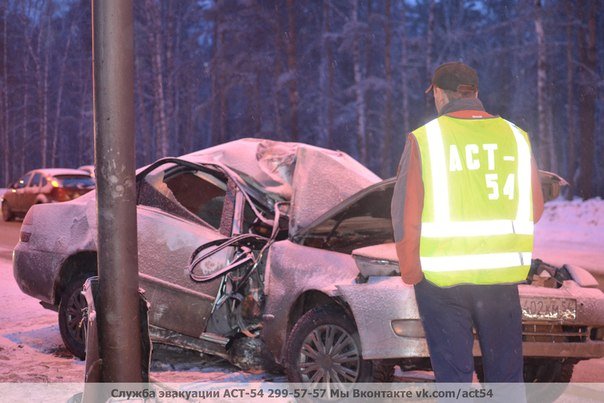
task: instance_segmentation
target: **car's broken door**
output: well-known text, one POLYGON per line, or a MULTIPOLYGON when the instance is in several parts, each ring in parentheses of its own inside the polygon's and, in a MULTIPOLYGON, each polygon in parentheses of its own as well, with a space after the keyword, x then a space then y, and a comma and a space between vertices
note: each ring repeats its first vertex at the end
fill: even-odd
MULTIPOLYGON (((139 183, 138 214, 139 260, 141 287, 145 289, 147 299, 151 304, 149 315, 150 324, 198 338, 205 330, 220 283, 220 278, 202 283, 192 281, 187 270, 192 254, 199 245, 224 237, 220 232, 220 228, 226 192, 226 181, 210 174, 204 172, 174 167, 168 170, 153 173, 139 183)), ((227 264, 229 250, 212 259, 219 264, 227 264)))

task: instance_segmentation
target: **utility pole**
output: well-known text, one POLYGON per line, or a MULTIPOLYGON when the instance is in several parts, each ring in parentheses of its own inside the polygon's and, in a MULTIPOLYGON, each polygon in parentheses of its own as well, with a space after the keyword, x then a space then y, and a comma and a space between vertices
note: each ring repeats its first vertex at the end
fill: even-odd
POLYGON ((98 327, 102 382, 141 382, 141 324, 139 310, 136 209, 134 126, 134 66, 133 9, 132 0, 92 0, 94 120, 95 154, 95 164, 97 177, 99 304, 97 308, 98 327))

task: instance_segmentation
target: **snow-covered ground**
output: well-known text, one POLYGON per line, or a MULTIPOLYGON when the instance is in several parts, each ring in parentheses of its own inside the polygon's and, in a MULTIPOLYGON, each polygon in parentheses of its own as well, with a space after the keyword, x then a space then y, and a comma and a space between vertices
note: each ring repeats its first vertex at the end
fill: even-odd
POLYGON ((579 200, 569 201, 563 201, 557 200, 547 203, 543 216, 536 226, 534 256, 538 257, 553 264, 571 263, 584 267, 601 278, 604 274, 604 201, 599 198, 583 201, 579 200))
MULTIPOLYGON (((23 294, 18 288, 13 277, 10 261, 0 257, 0 383, 7 382, 83 382, 85 366, 84 362, 73 357, 65 348, 62 343, 57 322, 57 313, 45 309, 34 299, 23 294)), ((153 378, 162 382, 192 382, 201 380, 226 382, 277 381, 284 381, 284 377, 261 372, 253 373, 240 371, 224 361, 211 357, 201 357, 196 354, 166 347, 153 352, 155 359, 152 366, 153 378)))
MULTIPOLYGON (((13 279, 9 248, 0 246, 0 382, 82 382, 85 363, 72 357, 63 347, 57 324, 57 314, 42 308, 36 300, 21 293, 13 279)), ((600 276, 604 276, 604 201, 596 199, 584 202, 576 201, 556 201, 548 203, 543 217, 537 226, 536 235, 535 256, 553 263, 572 263, 582 265, 600 276)), ((284 376, 265 373, 246 373, 214 358, 183 353, 179 350, 160 348, 155 353, 152 377, 161 382, 187 382, 210 381, 233 382, 284 381, 284 376)), ((585 382, 604 382, 604 359, 582 361, 576 366, 572 381, 585 382)), ((9 223, 15 227, 19 224, 9 223)))

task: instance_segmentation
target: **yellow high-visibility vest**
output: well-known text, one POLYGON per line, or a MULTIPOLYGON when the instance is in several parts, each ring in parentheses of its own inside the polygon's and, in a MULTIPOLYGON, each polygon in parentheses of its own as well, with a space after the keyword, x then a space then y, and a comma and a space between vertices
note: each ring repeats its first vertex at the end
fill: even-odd
POLYGON ((530 143, 527 133, 511 123, 499 117, 476 119, 464 119, 442 116, 413 132, 417 140, 420 152, 424 193, 420 248, 420 260, 424 276, 434 284, 444 287, 460 284, 486 284, 517 283, 526 279, 531 262, 534 232, 531 175, 531 154, 530 143))

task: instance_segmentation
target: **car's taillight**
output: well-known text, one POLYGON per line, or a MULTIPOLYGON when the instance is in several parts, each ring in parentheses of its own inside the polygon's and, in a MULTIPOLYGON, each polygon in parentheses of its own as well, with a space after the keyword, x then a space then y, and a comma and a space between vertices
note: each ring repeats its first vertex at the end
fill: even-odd
POLYGON ((64 188, 56 187, 54 188, 53 188, 50 194, 52 199, 59 202, 66 201, 70 200, 66 191, 64 188))
POLYGON ((24 243, 30 242, 29 241, 31 237, 31 233, 26 231, 23 231, 23 229, 20 233, 20 241, 24 243))
POLYGON ((25 243, 30 241, 31 236, 32 234, 30 230, 33 228, 34 220, 33 216, 34 216, 33 208, 32 210, 31 208, 25 216, 22 223, 20 234, 20 241, 25 243))

